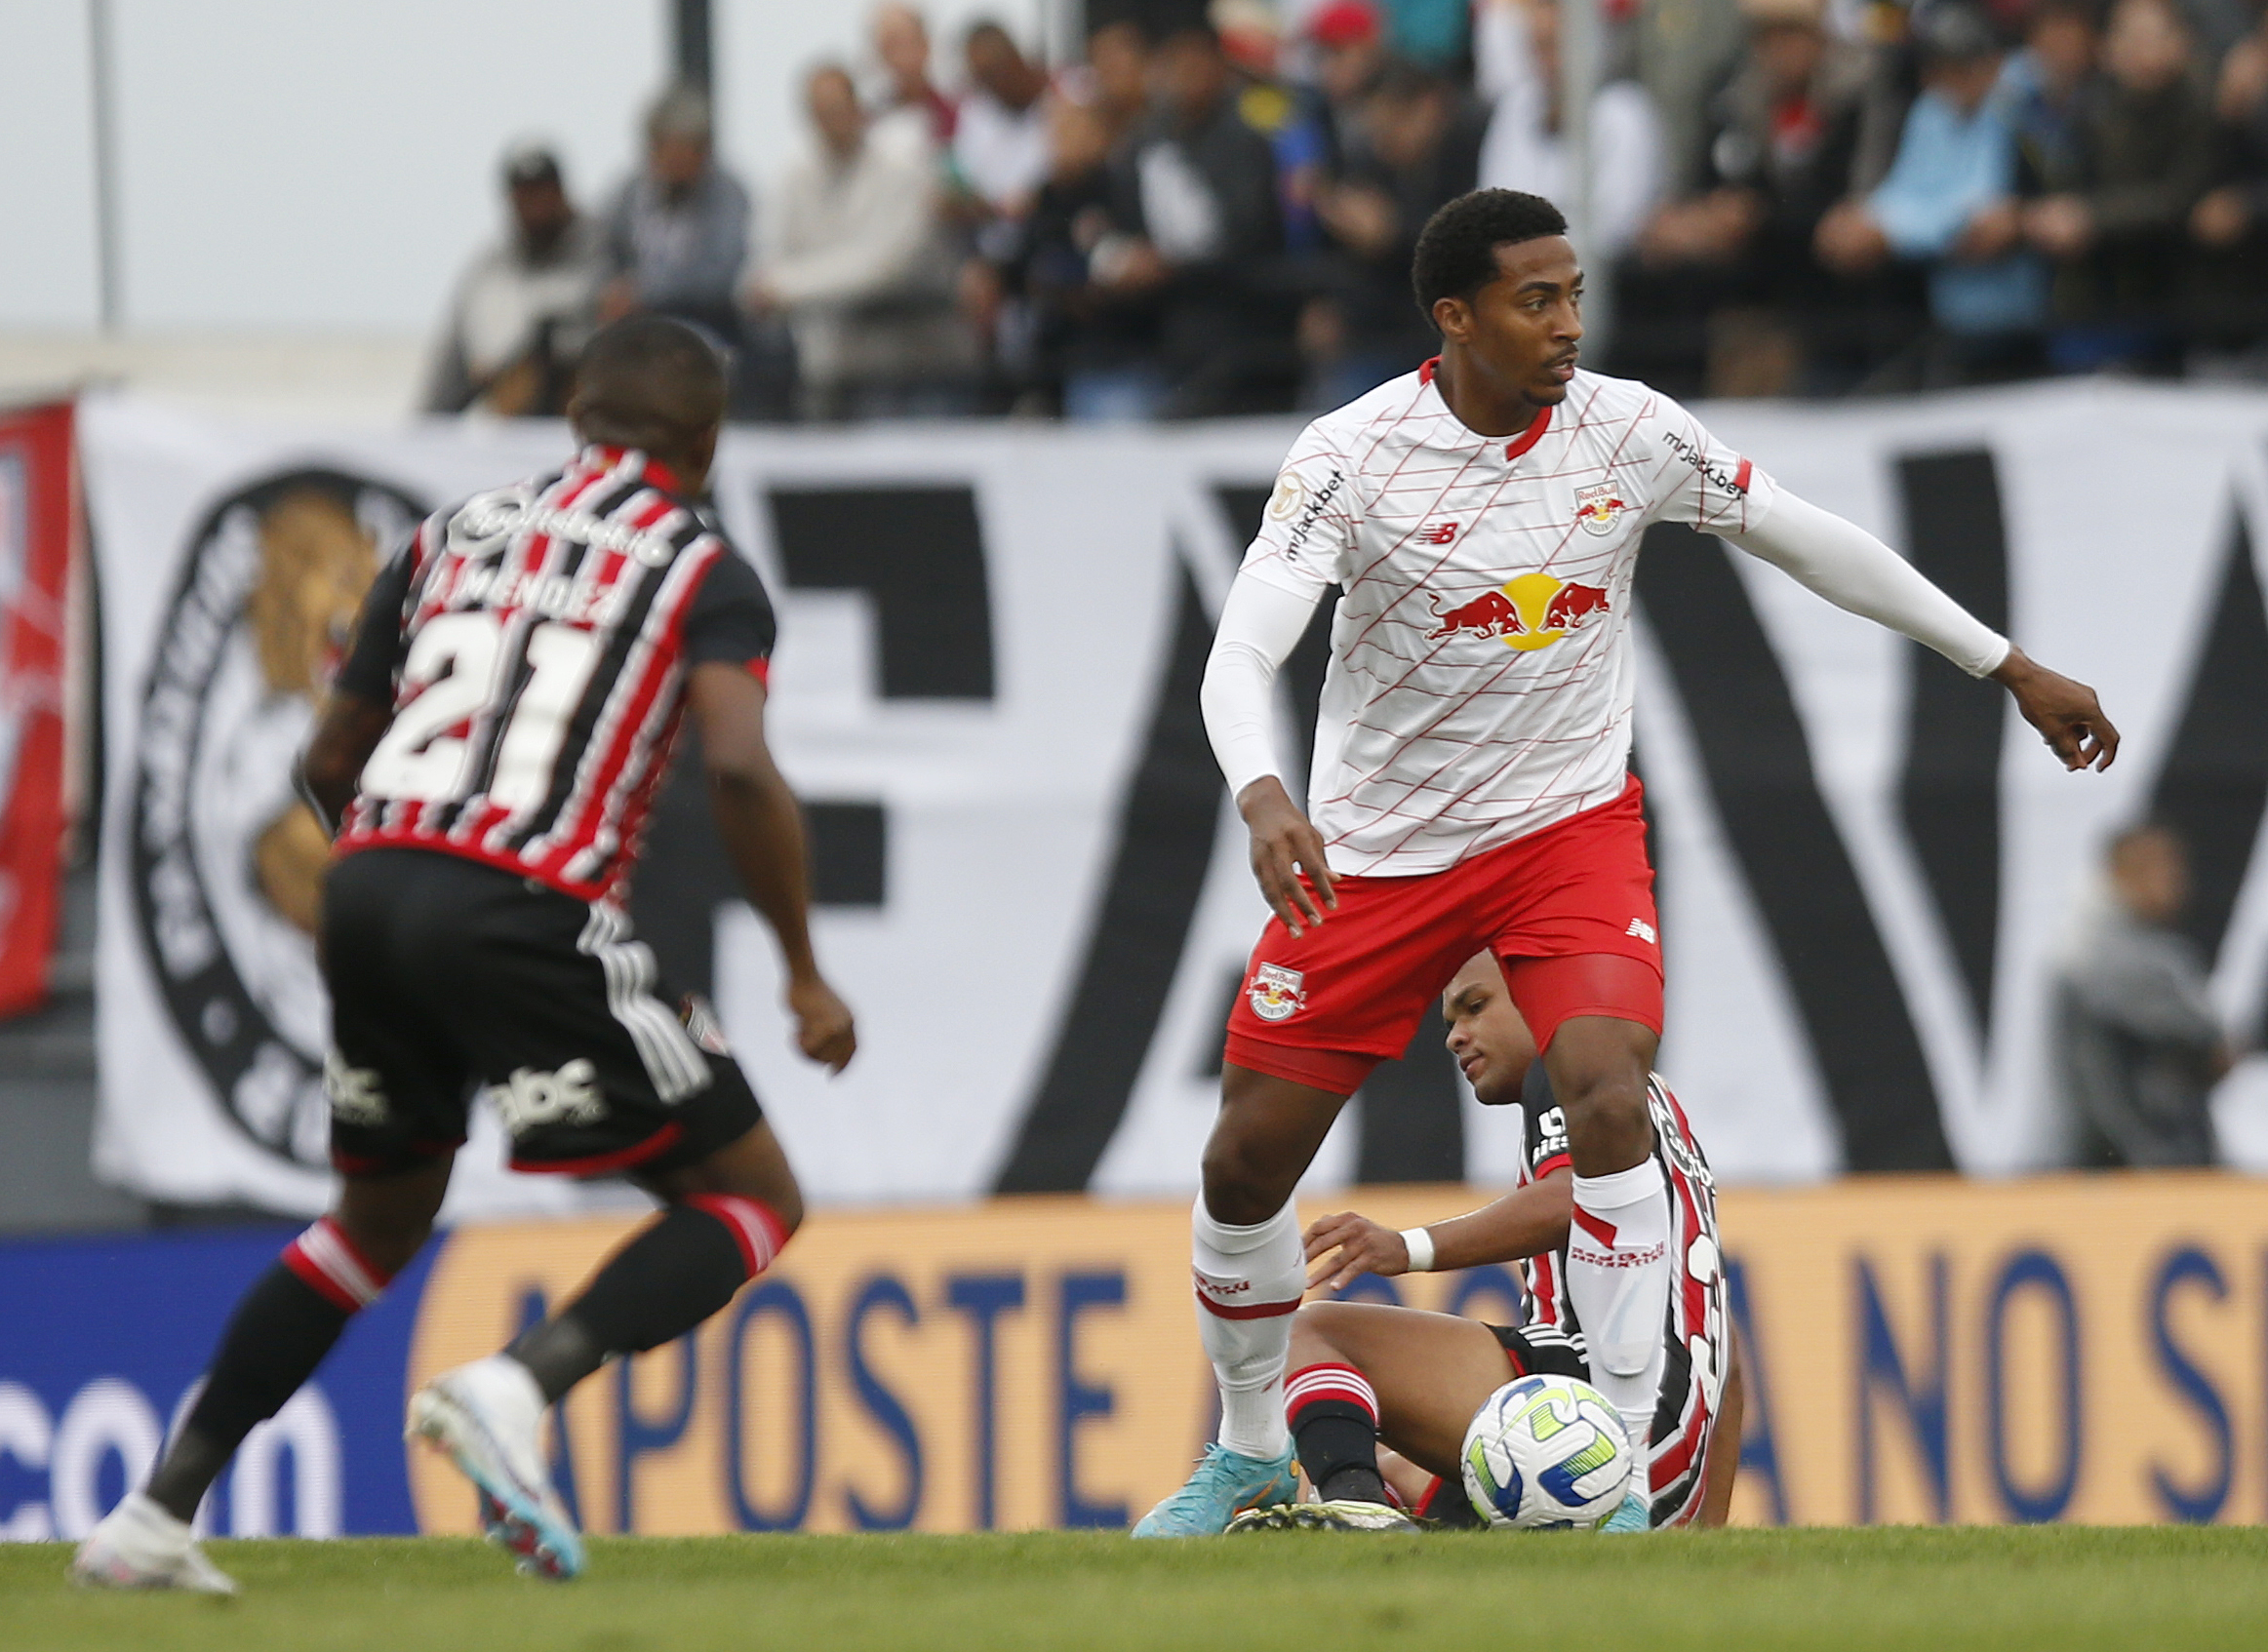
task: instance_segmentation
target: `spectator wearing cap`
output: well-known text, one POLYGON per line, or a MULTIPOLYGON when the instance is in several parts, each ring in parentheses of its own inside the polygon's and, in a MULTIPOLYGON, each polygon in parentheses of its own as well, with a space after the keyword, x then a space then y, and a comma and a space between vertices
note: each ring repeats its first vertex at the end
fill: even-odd
POLYGON ((1154 395, 1132 374, 1109 385, 1071 386, 1079 402, 1132 413, 1146 400, 1173 417, 1289 410, 1295 391, 1298 364, 1292 336, 1294 308, 1278 256, 1283 245, 1274 149, 1241 114, 1230 65, 1211 25, 1191 23, 1167 36, 1155 53, 1159 100, 1146 127, 1116 164, 1120 220, 1130 232, 1100 279, 1116 302, 1146 298, 1156 306, 1161 374, 1154 395))
POLYGON ((609 269, 600 226, 577 211, 567 193, 558 160, 547 147, 531 144, 515 147, 505 158, 501 175, 511 218, 502 238, 477 253, 456 285, 433 352, 422 407, 430 413, 457 413, 475 408, 503 416, 556 416, 562 413, 575 361, 592 326, 598 293, 609 269))
POLYGON ((951 145, 958 121, 958 104, 931 79, 932 43, 926 22, 918 10, 897 0, 889 0, 875 9, 870 23, 870 40, 885 80, 872 127, 876 141, 904 141, 916 147, 941 153, 951 145))
POLYGON ((1364 101, 1384 75, 1389 62, 1382 18, 1373 0, 1328 0, 1310 16, 1305 33, 1313 52, 1313 81, 1306 114, 1319 130, 1322 150, 1321 167, 1326 174, 1342 174, 1361 160, 1367 140, 1361 112, 1364 101))
POLYGON ((2190 897, 2188 864, 2182 839, 2162 825, 2148 824, 2120 833, 2109 846, 2101 885, 2082 902, 2062 942, 2052 986, 2050 1049, 2077 1165, 2086 1169, 2210 1165, 2218 1156, 2209 1105, 2212 1087, 2233 1066, 2234 1050, 2210 1001, 2208 977, 2195 947, 2177 925, 2190 897))
POLYGON ((1750 32, 1742 61, 1710 105, 1708 132, 1693 174, 1680 181, 1679 197, 1656 210, 1640 236, 1641 266, 1632 275, 1617 321, 1617 363, 1652 382, 1687 384, 1719 395, 1779 395, 1798 389, 1817 333, 1835 323, 1839 294, 1811 257, 1811 242, 1826 212, 1859 186, 1860 134, 1870 114, 1874 78, 1866 50, 1829 36, 1822 0, 1743 0, 1750 32), (1704 349, 1705 378, 1692 382, 1704 349))
POLYGON ((2214 185, 2193 208, 2188 228, 2199 256, 2192 324, 2208 367, 2231 367, 2251 376, 2268 376, 2268 10, 2263 12, 2256 31, 2234 47, 2224 59, 2214 99, 2218 141, 2214 185))
POLYGON ((658 312, 701 325, 729 343, 738 341, 735 295, 747 255, 751 214, 748 191, 715 162, 710 102, 699 91, 680 85, 664 93, 649 110, 645 165, 620 189, 606 218, 607 243, 615 273, 602 297, 603 321, 636 310, 658 312))
POLYGON ((1870 194, 1843 202, 1822 218, 1815 238, 1819 256, 1830 269, 1863 275, 1894 257, 1927 266, 1930 315, 1936 331, 1926 374, 1933 381, 2002 376, 2029 366, 2046 317, 2047 271, 2021 245, 2015 146, 2005 104, 1994 97, 2005 59, 2002 44, 1987 17, 1958 0, 1942 0, 1915 20, 1924 89, 1908 112, 1890 172, 1870 194))
MULTIPOLYGON (((1479 158, 1479 185, 1526 191, 1565 204, 1574 192, 1563 124, 1559 5, 1556 0, 1519 0, 1534 74, 1513 82, 1495 100, 1479 158)), ((1632 79, 1614 79, 1599 87, 1589 112, 1589 225, 1585 256, 1605 269, 1632 245, 1660 194, 1662 179, 1659 129, 1649 95, 1632 79)))
POLYGON ((2074 187, 2037 199, 2023 213, 2022 230, 2032 244, 2057 260, 2050 360, 2059 370, 2080 372, 2114 366, 2170 367, 2180 345, 2169 317, 2183 284, 2188 219, 2211 179, 2216 138, 2208 86, 2193 59, 2192 34, 2172 0, 2117 0, 2103 41, 2104 81, 2082 114, 2081 176, 2074 187))
POLYGON ((848 70, 830 62, 814 69, 805 82, 806 108, 815 134, 811 150, 783 173, 757 270, 743 296, 758 317, 785 316, 794 337, 807 417, 825 418, 968 412, 975 365, 974 343, 955 307, 955 267, 940 239, 935 177, 927 153, 874 139, 848 70))

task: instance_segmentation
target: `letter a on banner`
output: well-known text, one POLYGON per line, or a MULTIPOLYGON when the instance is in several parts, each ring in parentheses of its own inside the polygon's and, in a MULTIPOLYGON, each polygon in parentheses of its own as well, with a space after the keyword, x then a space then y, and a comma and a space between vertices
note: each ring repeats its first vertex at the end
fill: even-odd
POLYGON ((63 801, 65 625, 67 585, 77 516, 70 405, 59 404, 0 414, 0 1017, 37 1006, 47 993, 47 967, 58 925, 63 801))

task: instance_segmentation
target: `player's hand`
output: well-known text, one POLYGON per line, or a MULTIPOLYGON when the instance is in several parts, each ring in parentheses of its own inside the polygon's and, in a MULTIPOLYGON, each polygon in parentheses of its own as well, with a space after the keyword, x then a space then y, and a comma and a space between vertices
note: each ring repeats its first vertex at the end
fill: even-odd
POLYGON ((2086 768, 2107 769, 2115 758, 2121 736, 2101 709, 2094 691, 2089 687, 2037 664, 2012 646, 2006 660, 1990 675, 2009 689, 2021 714, 2041 734, 2070 771, 2086 768))
POLYGON ((856 1038, 852 1011, 824 980, 815 976, 790 983, 786 996, 787 1007, 796 1020, 796 1042, 803 1054, 840 1074, 856 1051, 856 1038))
POLYGON ((1305 1259, 1311 1264, 1307 1287, 1323 1286, 1335 1292, 1366 1273, 1389 1278, 1407 1273, 1410 1260, 1407 1243, 1399 1233, 1351 1211, 1323 1216, 1309 1226, 1305 1236, 1305 1259))
POLYGON ((1324 923, 1324 910, 1336 910, 1334 881, 1326 862, 1323 841, 1311 822, 1292 802, 1279 779, 1266 774, 1247 786, 1236 801, 1251 833, 1251 864, 1262 894, 1295 939, 1324 923), (1304 885, 1297 874, 1304 872, 1307 881, 1304 885))

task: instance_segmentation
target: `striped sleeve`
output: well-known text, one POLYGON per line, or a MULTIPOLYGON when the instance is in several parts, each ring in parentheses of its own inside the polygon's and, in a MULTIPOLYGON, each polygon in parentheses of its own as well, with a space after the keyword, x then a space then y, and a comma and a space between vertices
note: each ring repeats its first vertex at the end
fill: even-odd
POLYGON ((390 706, 394 698, 394 682, 405 652, 403 617, 417 569, 423 529, 412 536, 378 573, 366 595, 356 624, 353 645, 332 682, 333 690, 390 706))
POLYGON ((1270 585, 1316 601, 1331 587, 1344 583, 1356 541, 1357 522, 1353 498, 1353 466, 1334 437, 1319 422, 1307 426, 1286 458, 1262 515, 1259 530, 1247 551, 1241 571, 1270 585))
POLYGON ((1653 467, 1647 520, 1683 524, 1708 533, 1734 534, 1746 531, 1766 519, 1779 491, 1772 479, 1743 454, 1711 433, 1679 403, 1657 394, 1639 423, 1645 461, 1653 467))

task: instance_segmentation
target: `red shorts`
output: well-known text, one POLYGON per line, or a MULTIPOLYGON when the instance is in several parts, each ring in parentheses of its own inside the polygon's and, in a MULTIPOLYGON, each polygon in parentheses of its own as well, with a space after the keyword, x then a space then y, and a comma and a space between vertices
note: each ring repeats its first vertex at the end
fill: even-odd
POLYGON ((1640 784, 1634 775, 1618 799, 1435 874, 1408 877, 1344 877, 1334 882, 1338 908, 1299 939, 1273 916, 1255 948, 1229 1020, 1225 1055, 1231 1064, 1342 1094, 1351 1094, 1379 1061, 1401 1057, 1426 1007, 1474 953, 1489 949, 1503 963, 1510 992, 1542 1050, 1564 1021, 1578 1015, 1608 1015, 1662 1029, 1662 976, 1640 784))

